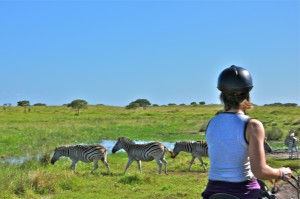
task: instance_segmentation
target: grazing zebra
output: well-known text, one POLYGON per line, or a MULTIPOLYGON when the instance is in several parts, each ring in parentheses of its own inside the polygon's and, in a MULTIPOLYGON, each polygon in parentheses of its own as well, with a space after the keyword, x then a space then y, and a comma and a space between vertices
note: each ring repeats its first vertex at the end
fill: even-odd
POLYGON ((288 147, 289 153, 289 158, 291 159, 293 158, 293 154, 294 148, 296 152, 296 156, 297 160, 299 158, 298 143, 298 139, 295 137, 294 132, 295 131, 290 131, 290 134, 286 137, 285 142, 284 140, 286 146, 288 147))
POLYGON ((61 146, 55 149, 54 154, 51 160, 52 165, 53 164, 62 156, 68 157, 73 161, 70 167, 75 173, 75 167, 77 162, 80 161, 87 163, 93 162, 94 164, 94 169, 90 172, 93 173, 98 167, 98 161, 101 160, 105 165, 109 173, 110 173, 109 165, 107 161, 107 149, 104 147, 100 145, 87 145, 89 146, 83 145, 76 145, 74 146, 61 146))
POLYGON ((198 158, 202 165, 205 171, 206 171, 206 167, 202 159, 202 156, 208 156, 208 147, 206 142, 205 141, 187 142, 183 141, 181 142, 176 142, 174 146, 172 158, 174 158, 182 151, 190 153, 192 153, 192 157, 188 170, 190 171, 192 165, 196 157, 198 158))
POLYGON ((166 152, 168 151, 172 153, 168 148, 161 143, 159 142, 153 142, 145 144, 135 144, 135 142, 125 137, 119 137, 116 144, 115 145, 112 150, 112 153, 114 153, 121 149, 123 149, 127 152, 128 156, 128 161, 124 171, 124 175, 131 164, 133 161, 137 161, 139 170, 142 174, 141 163, 141 161, 151 161, 155 159, 156 163, 157 163, 159 168, 158 171, 160 175, 162 171, 162 162, 164 165, 165 170, 165 174, 167 174, 167 162, 164 157, 166 152))

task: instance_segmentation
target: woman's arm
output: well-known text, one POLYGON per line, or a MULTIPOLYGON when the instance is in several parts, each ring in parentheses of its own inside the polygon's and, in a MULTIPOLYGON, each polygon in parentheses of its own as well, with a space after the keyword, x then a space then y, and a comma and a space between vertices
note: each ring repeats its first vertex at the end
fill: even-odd
MULTIPOLYGON (((264 128, 261 122, 255 119, 251 119, 253 120, 250 120, 247 126, 246 133, 246 138, 249 144, 249 155, 250 159, 251 169, 256 178, 258 178, 264 180, 279 178, 283 176, 283 172, 282 169, 278 169, 270 167, 266 163, 265 155, 264 146, 265 133, 264 128)), ((284 172, 286 180, 290 179, 291 173, 289 169, 284 172)))

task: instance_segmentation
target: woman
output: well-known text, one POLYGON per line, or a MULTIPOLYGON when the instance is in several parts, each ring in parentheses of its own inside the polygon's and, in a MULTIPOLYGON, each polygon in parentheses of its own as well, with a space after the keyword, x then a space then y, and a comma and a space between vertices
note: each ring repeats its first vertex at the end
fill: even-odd
POLYGON ((279 178, 285 180, 291 179, 291 170, 287 168, 274 169, 266 164, 264 148, 264 143, 265 135, 264 128, 261 122, 255 119, 252 119, 245 115, 246 110, 251 108, 249 91, 253 88, 251 75, 246 69, 239 67, 233 65, 222 72, 218 79, 218 88, 221 92, 220 98, 224 105, 224 112, 214 117, 208 124, 206 132, 206 140, 208 144, 208 150, 210 161, 209 181, 205 190, 202 194, 203 198, 207 199, 212 195, 216 193, 223 193, 230 194, 243 199, 254 199, 258 197, 260 187, 256 179, 257 178, 265 180, 279 178))

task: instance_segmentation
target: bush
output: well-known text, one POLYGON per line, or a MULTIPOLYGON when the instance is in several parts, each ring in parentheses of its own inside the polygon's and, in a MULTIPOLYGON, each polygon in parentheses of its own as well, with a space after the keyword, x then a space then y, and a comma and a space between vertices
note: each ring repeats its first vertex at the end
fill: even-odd
POLYGON ((42 103, 37 103, 32 106, 46 106, 46 104, 42 103))
POLYGON ((190 105, 193 106, 197 106, 197 103, 195 102, 191 102, 190 105))
POLYGON ((200 125, 199 133, 200 132, 205 132, 208 124, 208 122, 202 122, 200 125))
POLYGON ((133 102, 131 103, 124 108, 129 109, 136 109, 141 106, 137 103, 133 102))
POLYGON ((272 129, 267 129, 265 132, 266 136, 268 140, 280 140, 283 136, 284 132, 283 134, 283 131, 278 128, 273 126, 272 129))
POLYGON ((135 109, 139 107, 143 107, 145 109, 146 107, 151 105, 151 103, 146 99, 137 99, 137 100, 132 102, 124 108, 129 109, 135 109))
POLYGON ((300 120, 296 120, 298 121, 293 122, 292 125, 300 125, 300 120))

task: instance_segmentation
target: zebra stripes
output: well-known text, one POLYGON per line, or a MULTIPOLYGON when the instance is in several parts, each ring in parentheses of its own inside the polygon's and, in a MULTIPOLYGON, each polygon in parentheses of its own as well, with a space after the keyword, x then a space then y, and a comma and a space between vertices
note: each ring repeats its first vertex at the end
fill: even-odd
POLYGON ((202 159, 202 156, 208 156, 208 146, 206 142, 205 141, 201 141, 191 142, 181 141, 183 142, 176 142, 174 146, 172 158, 174 158, 182 151, 187 152, 192 154, 192 158, 188 169, 190 171, 192 165, 196 157, 197 158, 198 158, 202 165, 205 171, 206 171, 206 167, 202 159))
POLYGON ((87 163, 93 162, 94 164, 94 169, 90 172, 93 173, 98 167, 98 161, 100 160, 103 162, 107 169, 110 174, 110 170, 109 165, 107 161, 107 152, 106 148, 100 145, 78 145, 74 146, 61 146, 55 149, 53 157, 51 159, 51 163, 54 164, 59 158, 63 156, 68 157, 72 160, 72 163, 70 167, 75 173, 76 162, 81 161, 87 163))
POLYGON ((125 137, 119 137, 115 145, 112 150, 112 153, 114 153, 121 149, 123 149, 127 152, 128 156, 128 161, 124 171, 124 175, 131 164, 133 161, 137 161, 139 170, 142 174, 141 163, 141 161, 150 161, 155 160, 158 165, 158 173, 161 174, 162 170, 162 164, 164 164, 164 171, 166 175, 167 173, 167 162, 164 157, 166 152, 170 150, 163 144, 159 142, 153 142, 145 144, 135 144, 135 142, 125 137))
POLYGON ((289 154, 289 158, 292 159, 293 157, 293 153, 295 148, 296 156, 297 160, 299 158, 298 143, 298 139, 293 135, 288 135, 285 139, 284 144, 285 142, 285 144, 288 148, 289 154))

